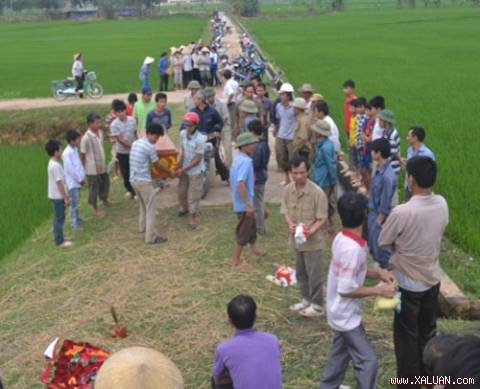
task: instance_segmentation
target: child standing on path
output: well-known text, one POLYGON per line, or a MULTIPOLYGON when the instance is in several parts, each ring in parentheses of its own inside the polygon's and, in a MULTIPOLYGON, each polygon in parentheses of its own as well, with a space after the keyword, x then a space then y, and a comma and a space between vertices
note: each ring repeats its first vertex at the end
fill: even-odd
POLYGON ((123 179, 125 190, 126 190, 125 197, 135 199, 135 192, 129 181, 130 172, 129 155, 132 144, 137 138, 137 127, 135 119, 133 117, 127 116, 127 105, 121 100, 114 100, 112 104, 116 118, 111 125, 111 134, 115 139, 116 154, 123 179))
POLYGON ((363 222, 366 214, 367 200, 363 195, 349 191, 339 199, 338 208, 343 228, 336 237, 332 245, 332 259, 330 265, 327 284, 327 320, 334 333, 333 342, 329 352, 320 385, 320 389, 337 389, 342 383, 349 361, 352 361, 358 389, 372 389, 376 387, 378 364, 375 354, 368 340, 362 321, 361 298, 372 296, 380 296, 393 297, 395 291, 393 275, 388 271, 367 268, 367 253, 366 242, 361 238, 363 222), (372 287, 364 287, 365 278, 380 280, 386 282, 372 287))
POLYGON ((46 143, 45 149, 50 158, 48 165, 48 199, 52 202, 54 215, 53 220, 53 234, 55 244, 59 247, 66 248, 71 246, 72 242, 64 239, 63 228, 65 220, 65 209, 69 204, 69 199, 65 184, 65 177, 63 168, 60 162, 62 151, 60 142, 56 140, 51 140, 46 143))
POLYGON ((65 181, 68 191, 70 202, 70 221, 72 230, 75 231, 79 229, 81 225, 81 220, 79 214, 79 203, 80 187, 84 184, 85 176, 85 172, 81 162, 78 149, 81 137, 77 131, 73 130, 69 130, 66 134, 66 140, 68 144, 63 152, 62 157, 65 175, 65 181))

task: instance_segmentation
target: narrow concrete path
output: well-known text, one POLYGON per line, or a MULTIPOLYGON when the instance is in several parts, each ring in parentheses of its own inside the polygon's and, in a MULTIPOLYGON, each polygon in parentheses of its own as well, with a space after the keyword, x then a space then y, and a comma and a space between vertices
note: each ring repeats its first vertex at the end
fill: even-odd
MULTIPOLYGON (((280 183, 284 178, 284 174, 277 172, 274 145, 274 138, 270 135, 269 140, 271 155, 269 166, 269 179, 266 186, 265 193, 265 201, 272 203, 280 203, 283 192, 283 188, 280 183)), ((201 201, 201 206, 205 206, 226 205, 231 204, 231 192, 229 187, 226 183, 222 182, 217 175, 214 181, 206 198, 201 201)), ((157 206, 160 208, 169 208, 178 205, 177 194, 178 180, 172 180, 169 187, 165 189, 157 195, 157 206)), ((227 50, 229 56, 237 56, 241 53, 240 41, 241 35, 235 24, 224 15, 223 16, 231 27, 232 33, 227 35, 224 39, 227 50)))

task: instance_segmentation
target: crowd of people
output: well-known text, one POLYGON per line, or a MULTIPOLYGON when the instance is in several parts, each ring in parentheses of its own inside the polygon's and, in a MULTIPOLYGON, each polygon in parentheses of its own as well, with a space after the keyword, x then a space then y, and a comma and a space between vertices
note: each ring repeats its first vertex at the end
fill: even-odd
MULTIPOLYGON (((218 74, 220 63, 220 57, 216 47, 214 45, 208 46, 192 42, 187 45, 182 45, 177 48, 172 46, 169 51, 162 52, 158 60, 156 68, 160 82, 159 87, 159 91, 166 91, 170 90, 171 79, 173 82, 173 90, 181 90, 185 89, 190 81, 195 80, 203 86, 217 86, 222 84, 218 74)), ((154 57, 146 56, 140 68, 139 74, 139 78, 142 88, 151 87, 150 81, 151 77, 152 66, 155 61, 154 57)))
MULTIPOLYGON (((264 196, 269 177, 270 139, 273 135, 277 168, 284 176, 281 209, 295 261, 301 300, 289 308, 306 318, 325 317, 333 332, 333 340, 320 383, 320 389, 341 388, 348 362, 352 362, 358 389, 376 389, 379 364, 362 323, 361 299, 370 296, 393 297, 398 290, 401 294, 401 309, 394 313, 393 335, 398 377, 412 380, 430 373, 423 351, 436 334, 437 305, 441 276, 439 259, 441 240, 448 221, 448 206, 444 198, 432 192, 438 175, 434 153, 424 144, 425 130, 418 126, 410 127, 407 134, 408 149, 406 157, 402 159, 394 112, 387 108, 383 97, 356 97, 354 81, 344 82, 344 129, 349 148, 349 160, 359 192, 347 191, 339 185, 339 164, 345 157, 342 151, 340 133, 325 98, 309 84, 302 85, 297 98, 292 84, 282 83, 274 99, 269 98, 267 86, 258 78, 238 83, 229 69, 223 72, 223 94, 211 87, 213 75, 205 69, 186 77, 184 68, 175 83, 189 88, 184 102, 185 112, 180 130, 178 167, 173 171, 161 164, 154 144, 171 131, 172 119, 165 92, 154 95, 146 77, 139 101, 130 95, 127 103, 115 99, 107 123, 127 196, 139 200, 139 228, 148 244, 161 244, 169 240, 156 232, 156 192, 151 173, 151 165, 171 178, 178 178, 179 217, 189 217, 188 230, 194 232, 197 227, 207 144, 214 149, 216 173, 230 186, 233 210, 237 217, 232 263, 234 270, 249 270, 252 266, 242 259, 243 248, 250 245, 252 258, 266 254, 257 245, 257 235, 266 235, 264 196), (324 269, 324 253, 329 236, 334 237, 328 273, 324 269), (401 184, 406 202, 399 204, 398 188, 401 184), (374 286, 364 285, 367 278, 380 281, 374 286), (406 181, 399 184, 399 173, 404 168, 406 181), (372 267, 367 266, 368 251, 376 264, 372 267), (340 219, 341 227, 336 229, 335 213, 340 219)), ((108 208, 109 178, 103 144, 102 118, 95 112, 87 116, 87 130, 83 136, 73 129, 66 133, 67 146, 63 153, 59 140, 50 140, 45 147, 51 159, 48 166, 49 194, 54 210, 54 242, 62 248, 72 245, 62 237, 66 206, 70 205, 72 230, 77 230, 83 224, 79 214, 79 189, 86 180, 88 184, 88 202, 97 217, 103 217, 98 201, 108 208)), ((233 337, 219 345, 215 353, 212 384, 215 388, 274 389, 281 387, 281 351, 277 337, 254 330, 256 304, 250 296, 240 295, 228 304, 228 318, 237 331, 233 337)), ((210 57, 211 53, 200 48, 196 53, 210 57)), ((404 387, 421 388, 421 383, 410 383, 404 387)), ((165 91, 168 75, 160 89, 165 91)))

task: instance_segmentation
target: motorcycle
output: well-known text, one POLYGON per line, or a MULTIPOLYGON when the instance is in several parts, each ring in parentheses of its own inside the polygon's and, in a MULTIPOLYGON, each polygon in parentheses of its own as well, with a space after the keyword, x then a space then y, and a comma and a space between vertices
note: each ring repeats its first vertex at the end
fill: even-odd
POLYGON ((214 160, 215 150, 214 146, 210 143, 206 143, 205 147, 204 160, 205 165, 206 169, 203 173, 202 182, 202 194, 201 199, 204 199, 207 195, 210 187, 210 183, 215 176, 215 169, 214 160))
POLYGON ((56 101, 62 101, 70 97, 77 97, 79 93, 85 93, 93 99, 98 99, 102 97, 104 92, 103 86, 97 82, 96 73, 92 71, 84 71, 84 79, 83 89, 77 93, 76 90, 77 84, 74 78, 70 77, 64 80, 56 80, 52 81, 52 94, 56 101))
POLYGON ((208 135, 206 144, 204 157, 205 165, 206 169, 203 176, 202 197, 200 198, 204 199, 207 195, 211 184, 215 178, 217 172, 215 162, 216 155, 220 151, 216 149, 220 146, 220 137, 221 127, 217 125, 214 128, 214 132, 208 135))

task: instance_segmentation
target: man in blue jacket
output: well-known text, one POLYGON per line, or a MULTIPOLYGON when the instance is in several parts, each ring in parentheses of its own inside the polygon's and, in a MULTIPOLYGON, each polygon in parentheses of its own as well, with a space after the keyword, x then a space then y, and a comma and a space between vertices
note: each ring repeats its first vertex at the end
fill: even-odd
POLYGON ((214 155, 216 169, 222 180, 223 181, 228 181, 229 177, 229 171, 220 156, 219 149, 221 134, 224 124, 223 120, 217 110, 207 104, 207 98, 203 91, 199 91, 194 97, 195 108, 190 111, 198 114, 200 118, 200 122, 198 126, 198 131, 207 136, 207 141, 213 145, 215 149, 215 157, 214 155))
POLYGON ((157 67, 157 70, 159 74, 160 80, 160 91, 168 91, 169 76, 169 72, 168 70, 170 66, 170 64, 167 53, 163 52, 160 57, 157 67))
POLYGON ((312 180, 320 187, 322 188, 328 199, 328 219, 329 231, 333 234, 334 223, 333 216, 335 212, 336 202, 336 196, 335 189, 336 187, 337 173, 335 153, 335 146, 329 138, 331 135, 331 129, 329 123, 324 120, 319 120, 310 127, 316 139, 317 145, 315 152, 314 162, 311 173, 312 180))

